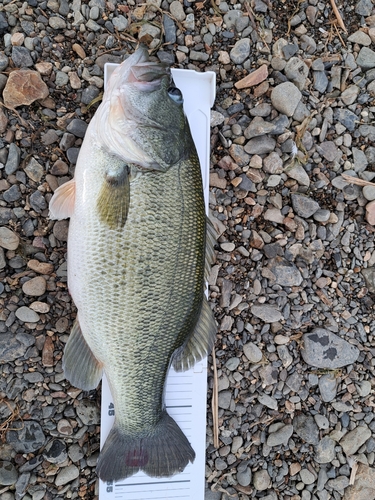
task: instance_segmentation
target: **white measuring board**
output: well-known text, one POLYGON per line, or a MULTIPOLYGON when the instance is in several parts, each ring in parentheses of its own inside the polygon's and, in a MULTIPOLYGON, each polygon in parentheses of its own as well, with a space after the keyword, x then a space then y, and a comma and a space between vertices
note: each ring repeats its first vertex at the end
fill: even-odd
MULTIPOLYGON (((165 393, 165 400, 167 411, 176 421, 189 440, 196 454, 195 462, 187 466, 183 472, 170 478, 152 478, 141 472, 121 481, 113 482, 99 481, 99 500, 204 500, 205 482, 206 415, 207 375, 207 360, 206 358, 186 372, 178 373, 171 368, 167 377, 165 393)), ((184 111, 187 116, 200 161, 205 198, 206 212, 208 212, 210 156, 210 111, 215 99, 216 77, 214 72, 199 73, 191 70, 171 69, 175 84, 182 92, 184 99, 184 111)), ((114 421, 114 407, 108 383, 104 375, 102 383, 101 434, 100 438, 102 447, 114 421)), ((104 78, 105 86, 117 64, 107 63, 104 68, 104 78)))

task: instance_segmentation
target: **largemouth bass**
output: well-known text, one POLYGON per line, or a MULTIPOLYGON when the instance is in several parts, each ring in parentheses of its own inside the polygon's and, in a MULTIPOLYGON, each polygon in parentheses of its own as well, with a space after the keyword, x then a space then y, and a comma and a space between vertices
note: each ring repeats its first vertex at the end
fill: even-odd
POLYGON ((150 61, 147 50, 141 47, 115 70, 109 81, 103 100, 88 127, 77 162, 74 178, 56 190, 50 204, 51 219, 70 218, 68 241, 68 287, 78 310, 77 318, 64 350, 63 365, 66 378, 75 386, 84 390, 96 389, 104 371, 108 379, 115 407, 115 422, 101 452, 97 466, 97 473, 102 480, 122 480, 141 470, 152 477, 168 477, 183 470, 196 456, 187 438, 165 409, 163 393, 167 373, 171 363, 177 371, 187 370, 210 351, 215 340, 216 324, 204 293, 205 270, 213 258, 213 233, 206 220, 199 161, 184 112, 181 92, 173 86, 169 66, 150 61))

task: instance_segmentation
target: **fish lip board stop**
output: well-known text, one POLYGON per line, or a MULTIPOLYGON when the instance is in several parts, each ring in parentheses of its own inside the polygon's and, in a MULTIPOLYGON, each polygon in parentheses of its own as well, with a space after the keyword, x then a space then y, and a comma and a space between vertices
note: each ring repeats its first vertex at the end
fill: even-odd
MULTIPOLYGON (((196 454, 195 462, 187 466, 184 472, 169 478, 152 478, 141 472, 127 479, 115 483, 99 481, 99 500, 147 500, 155 498, 204 500, 205 468, 206 410, 207 380, 207 359, 205 358, 188 371, 178 373, 171 369, 166 381, 166 405, 169 413, 181 427, 192 444, 196 454)), ((205 199, 206 214, 208 212, 210 156, 210 109, 214 103, 216 91, 216 74, 212 72, 199 73, 195 71, 171 68, 171 72, 175 84, 182 92, 184 99, 184 110, 187 116, 200 161, 205 199)), ((113 402, 107 380, 104 375, 102 387, 101 430, 101 444, 102 446, 110 430, 114 420, 113 402)), ((104 67, 104 81, 106 85, 110 76, 118 64, 106 63, 104 67)))

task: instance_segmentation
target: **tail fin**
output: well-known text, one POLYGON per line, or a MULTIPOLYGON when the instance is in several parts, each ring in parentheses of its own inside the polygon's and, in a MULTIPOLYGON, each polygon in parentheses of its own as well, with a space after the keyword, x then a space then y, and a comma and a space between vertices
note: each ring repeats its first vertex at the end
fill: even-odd
POLYGON ((155 428, 148 433, 133 435, 125 434, 115 422, 100 454, 96 470, 99 477, 104 481, 114 481, 127 478, 141 470, 151 477, 170 477, 177 473, 182 472, 189 462, 193 462, 195 458, 195 453, 186 437, 173 419, 164 411, 163 416, 155 428))

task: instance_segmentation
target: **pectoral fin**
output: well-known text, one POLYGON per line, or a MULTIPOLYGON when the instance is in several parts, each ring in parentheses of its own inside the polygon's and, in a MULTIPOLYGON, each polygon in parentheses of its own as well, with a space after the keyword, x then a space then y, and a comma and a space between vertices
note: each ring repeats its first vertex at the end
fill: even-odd
POLYGON ((74 387, 88 391, 96 388, 102 377, 102 366, 95 357, 84 338, 77 319, 74 324, 65 348, 62 363, 65 376, 74 387))
POLYGON ((76 184, 74 178, 58 187, 54 193, 50 201, 49 208, 49 216, 51 219, 55 219, 59 220, 71 217, 74 211, 75 198, 76 188, 76 184))
POLYGON ((214 317, 206 297, 204 297, 203 300, 200 316, 193 332, 182 347, 175 351, 173 358, 173 368, 177 371, 183 371, 187 370, 207 355, 211 351, 216 339, 217 327, 214 317))
POLYGON ((98 197, 97 206, 99 213, 100 220, 112 229, 122 228, 125 224, 128 213, 130 201, 130 193, 129 170, 127 165, 123 163, 123 167, 112 172, 111 171, 107 171, 105 178, 98 197))

